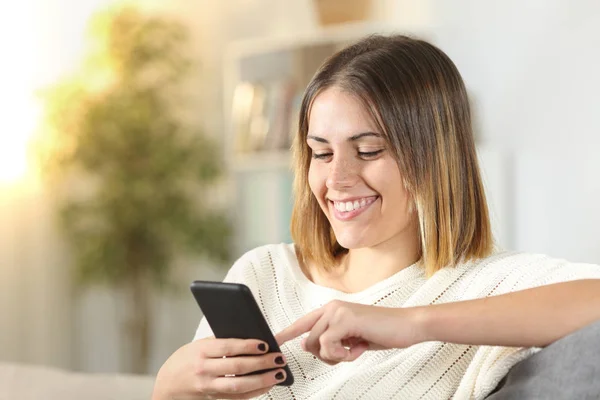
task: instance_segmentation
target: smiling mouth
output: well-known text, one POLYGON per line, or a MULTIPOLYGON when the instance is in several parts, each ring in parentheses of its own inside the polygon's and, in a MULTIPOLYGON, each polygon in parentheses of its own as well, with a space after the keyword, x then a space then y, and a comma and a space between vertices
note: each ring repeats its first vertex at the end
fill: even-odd
POLYGON ((349 213, 353 211, 357 211, 367 207, 375 201, 377 200, 378 196, 371 196, 367 197, 359 198, 353 200, 347 201, 340 201, 328 200, 332 203, 335 210, 341 213, 349 213))

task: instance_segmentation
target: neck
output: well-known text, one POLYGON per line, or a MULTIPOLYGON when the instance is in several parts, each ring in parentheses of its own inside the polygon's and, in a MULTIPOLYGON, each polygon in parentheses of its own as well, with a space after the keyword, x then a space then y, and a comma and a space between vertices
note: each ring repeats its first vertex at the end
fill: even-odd
POLYGON ((420 254, 419 236, 415 230, 407 229, 396 236, 375 246, 353 249, 340 258, 340 265, 335 270, 325 274, 313 270, 312 279, 316 283, 348 293, 354 293, 359 292, 393 275, 418 261, 420 254))
POLYGON ((368 287, 393 275, 418 261, 419 257, 419 245, 418 240, 400 240, 395 240, 391 239, 374 247, 363 248, 350 250, 347 255, 345 274, 348 279, 360 286, 368 287))

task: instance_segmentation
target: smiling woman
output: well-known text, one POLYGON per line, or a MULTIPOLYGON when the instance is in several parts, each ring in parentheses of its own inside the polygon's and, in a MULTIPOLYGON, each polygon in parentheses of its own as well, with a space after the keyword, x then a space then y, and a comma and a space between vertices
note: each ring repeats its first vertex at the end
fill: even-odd
POLYGON ((215 339, 206 318, 200 322, 195 341, 182 347, 164 365, 157 377, 155 400, 191 395, 235 399, 255 397, 285 399, 485 399, 513 365, 568 334, 600 318, 600 266, 589 264, 578 264, 534 254, 520 254, 495 249, 474 143, 469 103, 464 83, 454 63, 440 49, 424 41, 403 36, 370 36, 336 53, 319 68, 304 93, 294 144, 295 200, 291 228, 294 243, 268 245, 249 251, 234 264, 225 280, 249 285, 284 354, 261 354, 256 340, 215 339), (286 363, 296 379, 292 387, 279 387, 286 371, 279 369, 286 363), (261 374, 248 373, 274 368, 261 374))

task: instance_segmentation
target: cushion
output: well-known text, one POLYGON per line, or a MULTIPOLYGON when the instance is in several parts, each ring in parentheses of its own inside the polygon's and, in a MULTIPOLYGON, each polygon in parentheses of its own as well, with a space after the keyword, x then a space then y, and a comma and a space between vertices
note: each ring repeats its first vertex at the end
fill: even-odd
POLYGON ((79 400, 83 399, 90 400, 148 400, 151 396, 154 378, 148 376, 93 374, 76 373, 42 366, 33 366, 21 364, 0 363, 0 400, 79 400))
POLYGON ((492 400, 527 399, 600 399, 600 321, 597 321, 555 342, 528 358, 515 365, 487 399, 492 400))

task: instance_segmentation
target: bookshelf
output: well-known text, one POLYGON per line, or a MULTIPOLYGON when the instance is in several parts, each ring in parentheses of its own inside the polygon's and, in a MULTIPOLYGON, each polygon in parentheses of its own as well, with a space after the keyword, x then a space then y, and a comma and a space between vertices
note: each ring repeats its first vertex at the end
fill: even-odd
POLYGON ((318 68, 326 58, 348 44, 370 34, 379 33, 385 34, 405 32, 422 37, 427 36, 415 26, 403 30, 383 22, 361 22, 344 24, 295 35, 243 40, 231 43, 224 52, 224 84, 225 135, 224 139, 226 164, 232 177, 236 232, 235 251, 237 255, 259 245, 291 241, 289 228, 292 206, 292 183, 293 179, 289 147, 297 126, 298 113, 303 91, 318 68))

